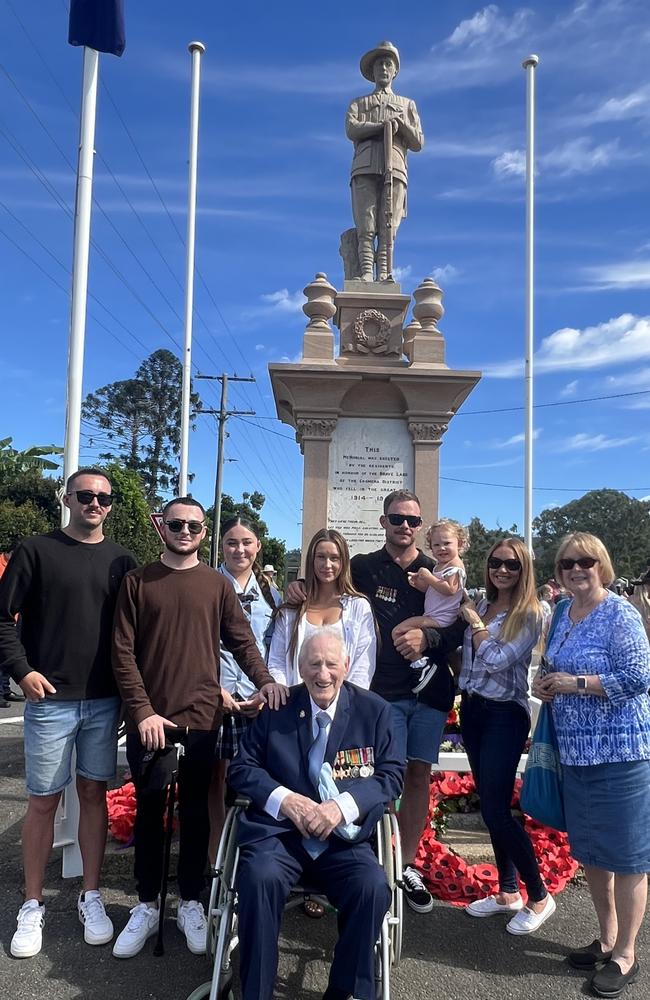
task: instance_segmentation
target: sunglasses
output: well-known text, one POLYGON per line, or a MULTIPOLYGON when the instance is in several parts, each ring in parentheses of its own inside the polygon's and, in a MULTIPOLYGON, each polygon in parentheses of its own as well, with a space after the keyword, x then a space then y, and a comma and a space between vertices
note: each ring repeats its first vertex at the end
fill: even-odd
POLYGON ((401 526, 405 521, 410 528, 416 528, 422 525, 422 517, 413 515, 404 515, 394 513, 396 514, 388 514, 387 519, 392 526, 401 526))
POLYGON ((582 557, 577 559, 563 558, 558 561, 558 566, 564 571, 572 570, 576 566, 584 570, 593 568, 600 560, 590 557, 582 557))
POLYGON ((89 490, 79 490, 73 492, 77 499, 77 501, 83 505, 88 505, 96 498, 100 506, 105 508, 109 507, 113 504, 114 496, 113 494, 101 493, 95 493, 89 490))
POLYGON ((488 569, 497 570, 503 566, 508 572, 519 572, 522 568, 522 564, 518 559, 514 558, 501 559, 493 556, 490 556, 487 560, 488 569))
POLYGON ((181 532, 184 525, 187 525, 188 530, 192 535, 196 535, 200 534, 204 527, 204 523, 193 520, 172 519, 164 522, 171 532, 175 534, 181 532))
POLYGON ((251 604, 259 599, 257 593, 253 592, 247 593, 240 593, 237 595, 241 603, 245 610, 250 610, 251 604), (248 605, 248 608, 245 606, 248 605))

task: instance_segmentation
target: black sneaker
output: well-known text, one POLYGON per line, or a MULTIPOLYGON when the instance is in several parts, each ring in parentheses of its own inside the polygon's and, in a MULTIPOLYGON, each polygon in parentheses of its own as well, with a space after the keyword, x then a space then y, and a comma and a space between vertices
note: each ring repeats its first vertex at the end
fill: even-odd
POLYGON ((420 872, 413 866, 408 865, 404 867, 402 877, 402 886, 405 898, 409 906, 418 913, 426 913, 431 911, 433 907, 433 899, 431 893, 426 889, 420 872))

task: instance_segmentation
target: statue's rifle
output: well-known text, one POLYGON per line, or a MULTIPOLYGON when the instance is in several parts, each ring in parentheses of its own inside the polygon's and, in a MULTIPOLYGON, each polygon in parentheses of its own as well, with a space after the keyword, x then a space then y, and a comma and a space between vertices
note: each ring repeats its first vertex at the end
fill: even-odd
POLYGON ((384 160, 385 164, 384 183, 385 218, 386 240, 386 278, 392 279, 394 233, 393 206, 393 124, 391 120, 386 120, 384 124, 383 138, 384 142, 384 160))

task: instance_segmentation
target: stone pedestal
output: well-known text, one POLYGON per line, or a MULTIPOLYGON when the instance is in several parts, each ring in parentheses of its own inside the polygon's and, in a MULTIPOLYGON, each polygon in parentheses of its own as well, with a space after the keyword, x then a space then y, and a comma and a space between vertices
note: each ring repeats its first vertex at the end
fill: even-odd
POLYGON ((415 291, 414 319, 404 328, 410 298, 393 282, 346 281, 343 292, 337 292, 322 273, 305 290, 308 300, 304 308, 310 319, 303 342, 303 358, 298 364, 280 363, 268 365, 278 416, 294 428, 304 456, 302 551, 318 528, 329 526, 343 531, 353 552, 369 551, 382 545, 383 533, 379 523, 384 495, 399 487, 412 490, 419 496, 426 525, 438 517, 440 445, 450 421, 481 377, 479 372, 450 370, 444 362, 444 339, 436 324, 443 313, 442 290, 428 278, 415 291), (329 321, 333 315, 341 334, 338 355, 329 321))

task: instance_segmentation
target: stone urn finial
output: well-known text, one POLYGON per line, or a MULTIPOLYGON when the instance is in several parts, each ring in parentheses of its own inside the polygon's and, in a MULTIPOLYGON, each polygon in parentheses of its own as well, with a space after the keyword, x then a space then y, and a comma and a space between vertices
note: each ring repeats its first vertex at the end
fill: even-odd
POLYGON ((328 282, 326 274, 319 271, 311 283, 306 286, 303 291, 307 299, 302 308, 310 321, 306 328, 308 332, 332 332, 328 322, 333 317, 336 311, 334 300, 337 293, 335 288, 328 282))
POLYGON ((442 304, 443 292, 432 277, 426 277, 413 293, 416 304, 413 308, 413 315, 420 322, 423 334, 438 333, 437 324, 444 314, 444 308, 442 304))

